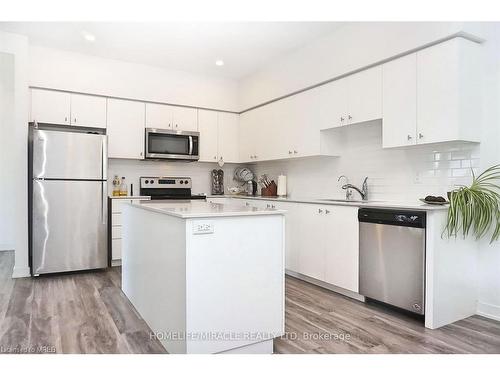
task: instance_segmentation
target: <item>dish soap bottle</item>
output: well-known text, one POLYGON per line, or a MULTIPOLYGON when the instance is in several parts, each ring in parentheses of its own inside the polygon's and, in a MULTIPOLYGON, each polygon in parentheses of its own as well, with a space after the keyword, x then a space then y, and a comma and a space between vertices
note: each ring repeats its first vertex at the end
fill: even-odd
POLYGON ((115 175, 112 182, 113 187, 112 192, 112 196, 119 196, 120 194, 120 180, 118 176, 119 175, 115 175))
POLYGON ((121 183, 119 189, 119 195, 122 196, 127 196, 128 192, 127 185, 125 181, 125 177, 122 177, 121 179, 121 183))

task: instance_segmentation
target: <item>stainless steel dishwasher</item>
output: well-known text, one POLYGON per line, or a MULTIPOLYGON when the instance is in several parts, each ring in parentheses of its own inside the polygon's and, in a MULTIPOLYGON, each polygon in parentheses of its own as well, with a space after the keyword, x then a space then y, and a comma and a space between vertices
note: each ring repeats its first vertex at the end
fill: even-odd
POLYGON ((384 209, 360 208, 358 212, 359 226, 359 293, 366 297, 423 315, 425 311, 425 248, 426 214, 422 211, 415 211, 384 209))

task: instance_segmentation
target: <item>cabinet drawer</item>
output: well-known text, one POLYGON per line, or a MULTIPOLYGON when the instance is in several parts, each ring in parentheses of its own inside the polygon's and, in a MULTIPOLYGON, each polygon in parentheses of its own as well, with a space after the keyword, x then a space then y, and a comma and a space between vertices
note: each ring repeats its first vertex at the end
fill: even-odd
POLYGON ((122 208, 124 204, 129 203, 132 201, 128 199, 114 199, 112 202, 112 213, 120 213, 122 212, 122 208))
POLYGON ((112 239, 121 239, 122 237, 121 231, 122 227, 120 226, 112 226, 112 239))
POLYGON ((121 213, 112 213, 112 220, 111 225, 114 226, 121 226, 122 224, 122 217, 121 213))
POLYGON ((112 239, 112 260, 120 260, 121 258, 121 252, 122 240, 120 239, 112 239))

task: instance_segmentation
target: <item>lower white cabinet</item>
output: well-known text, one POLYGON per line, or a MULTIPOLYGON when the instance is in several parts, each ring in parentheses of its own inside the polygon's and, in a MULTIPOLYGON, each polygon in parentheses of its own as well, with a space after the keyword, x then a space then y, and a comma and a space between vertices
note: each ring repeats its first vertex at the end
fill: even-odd
MULTIPOLYGON (((247 206, 262 208, 274 208, 288 211, 285 215, 285 269, 304 275, 353 292, 358 292, 359 264, 359 227, 357 215, 358 207, 302 203, 247 199, 241 199, 247 206)), ((240 199, 233 199, 237 203, 240 199)))
POLYGON ((125 199, 127 198, 112 198, 111 209, 111 232, 107 235, 111 236, 111 249, 112 259, 113 265, 118 265, 122 258, 122 210, 123 204, 143 200, 147 200, 150 198, 125 199))

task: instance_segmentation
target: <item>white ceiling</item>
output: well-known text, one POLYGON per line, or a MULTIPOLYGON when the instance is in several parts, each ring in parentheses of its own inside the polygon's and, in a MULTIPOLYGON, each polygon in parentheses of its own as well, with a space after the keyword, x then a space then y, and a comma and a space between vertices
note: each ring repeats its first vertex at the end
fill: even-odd
POLYGON ((235 79, 239 79, 254 72, 276 57, 290 52, 342 26, 340 22, 245 22, 217 23, 213 22, 195 23, 170 23, 66 22, 0 22, 0 30, 22 34, 28 36, 31 44, 55 48, 103 57, 191 72, 235 79), (83 33, 89 33, 95 37, 95 42, 85 41, 83 33), (215 65, 216 59, 222 59, 226 64, 221 67, 215 65))

